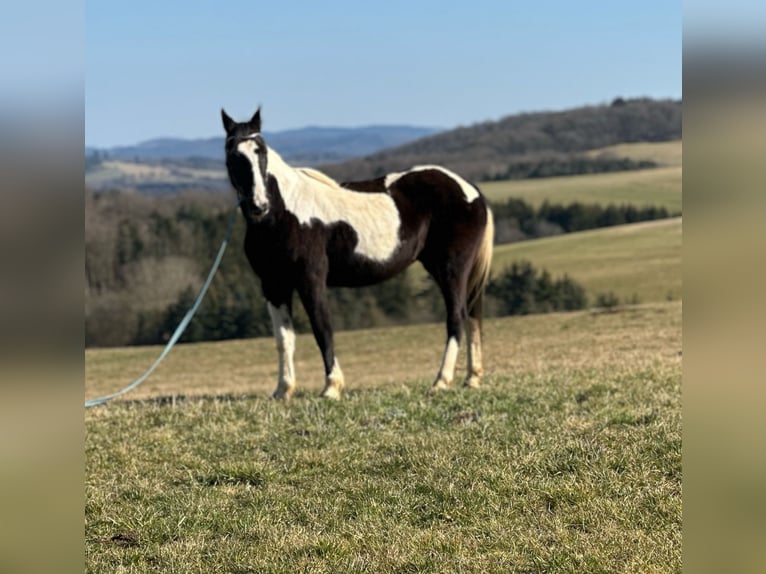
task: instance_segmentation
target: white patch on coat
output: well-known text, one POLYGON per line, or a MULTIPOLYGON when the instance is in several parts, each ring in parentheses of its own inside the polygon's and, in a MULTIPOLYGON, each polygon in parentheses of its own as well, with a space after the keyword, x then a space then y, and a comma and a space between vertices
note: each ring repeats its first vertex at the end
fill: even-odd
POLYGON ((237 151, 246 157, 250 163, 253 176, 253 181, 252 200, 254 205, 261 209, 268 207, 268 198, 265 184, 260 172, 257 154, 258 146, 254 140, 249 139, 240 143, 237 147, 237 151))
POLYGON ((459 349, 459 345, 457 341, 454 337, 450 337, 445 348, 442 362, 437 380, 442 380, 448 384, 451 383, 454 377, 454 373, 459 349))
POLYGON ((295 385, 294 357, 296 336, 291 318, 286 305, 282 305, 277 308, 268 302, 267 306, 272 322, 273 330, 279 357, 278 389, 289 389, 295 385))
POLYGON ((479 197, 479 193, 476 188, 460 176, 453 172, 443 167, 435 165, 422 165, 414 167, 408 171, 404 172, 388 174, 385 178, 384 183, 387 189, 391 187, 398 179, 410 173, 429 170, 438 170, 454 180, 460 187, 468 203, 472 202, 479 197))
POLYGON ((328 225, 341 221, 349 224, 359 237, 355 252, 369 259, 381 262, 389 260, 395 252, 399 244, 400 217, 394 201, 388 194, 359 192, 344 188, 323 173, 307 168, 292 168, 273 150, 269 148, 268 153, 267 171, 278 179, 282 198, 288 211, 294 214, 302 225, 311 225, 312 219, 328 225))

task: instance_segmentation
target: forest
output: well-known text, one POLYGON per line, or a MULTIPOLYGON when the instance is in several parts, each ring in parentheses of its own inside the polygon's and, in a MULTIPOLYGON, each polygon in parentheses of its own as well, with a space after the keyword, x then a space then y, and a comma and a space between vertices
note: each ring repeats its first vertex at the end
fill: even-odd
MULTIPOLYGON (((86 238, 85 245, 85 335, 87 347, 158 344, 166 342, 192 303, 219 246, 233 201, 219 193, 189 192, 159 197, 124 191, 102 192, 87 191, 85 203, 86 238)), ((211 288, 182 340, 199 341, 271 335, 271 325, 257 279, 246 260, 241 247, 244 241, 245 222, 238 217, 229 248, 211 288)), ((330 298, 334 323, 337 329, 352 329, 443 320, 443 303, 434 283, 410 271, 372 288, 331 290, 330 298)), ((632 206, 556 205, 545 203, 535 209, 519 199, 493 206, 496 219, 496 241, 503 243, 573 231, 669 216, 664 208, 636 208, 632 206)), ((497 272, 489 287, 486 314, 495 316, 583 308, 589 304, 584 290, 570 277, 554 277, 526 261, 497 272)), ((295 305, 296 329, 307 332, 308 322, 299 303, 295 305)))

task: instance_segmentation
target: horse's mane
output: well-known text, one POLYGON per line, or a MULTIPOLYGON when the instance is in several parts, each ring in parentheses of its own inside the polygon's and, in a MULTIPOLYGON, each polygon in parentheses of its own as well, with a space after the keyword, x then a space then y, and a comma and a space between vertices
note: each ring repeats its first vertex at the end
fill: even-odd
POLYGON ((344 189, 339 183, 327 175, 315 169, 302 167, 303 168, 296 168, 296 170, 305 176, 309 178, 329 186, 336 189, 344 189))

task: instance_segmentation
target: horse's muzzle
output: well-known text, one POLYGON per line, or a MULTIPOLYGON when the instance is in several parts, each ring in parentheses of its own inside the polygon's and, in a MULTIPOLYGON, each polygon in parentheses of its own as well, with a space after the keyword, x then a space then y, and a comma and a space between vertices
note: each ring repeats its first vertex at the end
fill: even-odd
POLYGON ((248 206, 246 211, 249 218, 255 221, 259 220, 266 216, 269 211, 268 205, 262 207, 252 204, 248 206))
POLYGON ((251 212, 254 217, 260 217, 264 216, 268 212, 268 208, 267 206, 263 207, 255 206, 255 205, 251 207, 251 212))

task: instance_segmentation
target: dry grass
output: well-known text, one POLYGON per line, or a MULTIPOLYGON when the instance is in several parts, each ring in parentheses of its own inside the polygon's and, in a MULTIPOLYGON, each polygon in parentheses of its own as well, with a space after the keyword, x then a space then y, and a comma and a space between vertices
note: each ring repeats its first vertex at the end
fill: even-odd
MULTIPOLYGON (((654 309, 666 310, 665 306, 645 306, 626 314, 573 313, 490 319, 483 324, 488 373, 525 372, 556 370, 584 364, 601 365, 615 354, 629 351, 643 354, 666 346, 669 341, 646 329, 623 330, 621 324, 629 314, 642 319, 653 318, 654 309), (600 336, 618 342, 626 336, 633 337, 624 344, 590 347, 600 336), (581 331, 587 326, 589 338, 583 339, 581 331)), ((191 396, 252 394, 267 397, 276 385, 277 367, 275 346, 271 338, 183 344, 177 346, 152 376, 128 397, 134 399, 178 395, 191 396)), ((445 332, 441 323, 341 332, 336 334, 336 350, 350 389, 396 388, 404 381, 428 381, 435 376, 442 355, 445 332)), ((131 347, 111 349, 86 349, 85 389, 88 398, 116 391, 141 374, 160 355, 161 347, 131 347)), ((297 336, 295 362, 299 388, 317 393, 324 384, 321 358, 311 333, 297 336)), ((461 353, 457 371, 464 368, 464 357, 461 353)), ((677 335, 674 331, 662 332, 670 337, 677 335)))
POLYGON ((665 142, 646 142, 624 143, 588 151, 586 155, 596 157, 603 154, 608 154, 616 157, 633 159, 634 160, 650 160, 662 166, 682 166, 682 140, 674 140, 665 142))
POLYGON ((493 182, 487 182, 480 185, 481 190, 491 202, 501 203, 512 197, 521 199, 534 206, 538 206, 547 200, 551 203, 564 204, 575 202, 603 204, 631 204, 637 206, 650 206, 665 207, 672 213, 681 213, 682 167, 674 166, 623 172, 595 174, 493 182))
POLYGON ((172 166, 160 165, 155 165, 118 160, 109 160, 103 162, 86 174, 86 184, 93 186, 107 185, 111 182, 121 182, 122 184, 155 182, 172 184, 177 183, 189 183, 192 188, 195 180, 215 179, 220 180, 226 177, 224 170, 196 168, 176 165, 172 166))
POLYGON ((675 218, 642 223, 606 228, 511 244, 496 247, 493 262, 493 271, 497 273, 512 262, 525 259, 531 261, 537 268, 545 268, 557 277, 565 273, 583 285, 592 299, 597 293, 613 292, 623 300, 637 299, 642 302, 664 301, 670 299, 680 299, 682 278, 681 269, 682 234, 682 218, 675 218))
MULTIPOLYGON (((129 399, 86 411, 86 567, 88 572, 680 572, 681 559, 680 369, 681 317, 679 302, 628 308, 616 313, 583 312, 490 320, 485 330, 488 377, 483 391, 451 391, 429 399, 424 395, 441 355, 442 326, 429 325, 338 334, 338 348, 349 382, 349 392, 339 404, 313 398, 321 383, 318 353, 306 336, 299 339, 301 385, 308 390, 286 405, 264 399, 274 384, 275 354, 271 340, 183 345, 173 353, 154 379, 129 399), (178 393, 206 398, 134 402, 178 393)), ((89 351, 86 356, 88 396, 111 389, 130 371, 140 371, 157 349, 89 351)))

